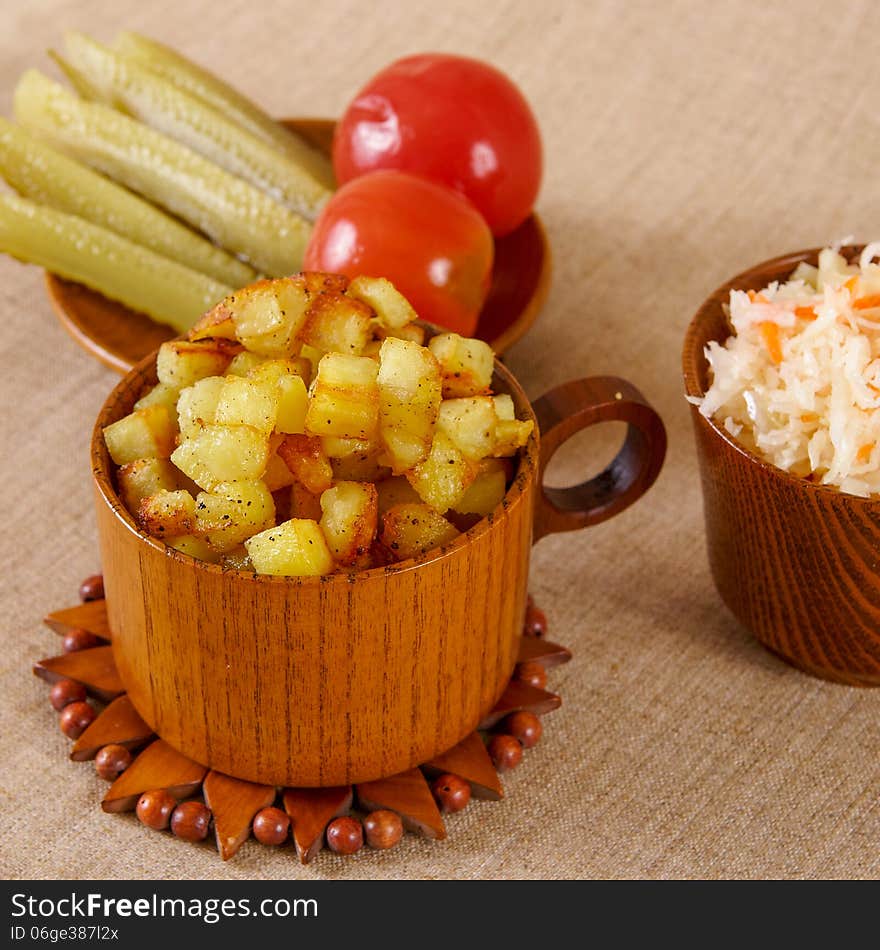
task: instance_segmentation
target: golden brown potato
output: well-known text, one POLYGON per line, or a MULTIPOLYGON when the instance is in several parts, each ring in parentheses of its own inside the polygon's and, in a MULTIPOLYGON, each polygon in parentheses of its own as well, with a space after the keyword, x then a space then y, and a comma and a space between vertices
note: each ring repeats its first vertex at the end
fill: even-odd
POLYGON ((358 276, 348 284, 347 295, 367 305, 376 315, 378 321, 386 330, 400 330, 417 319, 417 315, 407 299, 385 278, 358 276))
POLYGON ((429 343, 429 348, 438 361, 441 369, 443 382, 443 399, 489 394, 494 367, 494 355, 490 345, 480 340, 464 338, 454 333, 444 333, 433 337, 429 343))
POLYGON ((367 358, 336 353, 328 353, 320 360, 315 380, 311 390, 305 426, 308 434, 321 437, 325 436, 368 441, 376 435, 379 412, 379 391, 376 380, 379 369, 374 361, 367 358))
POLYGON ((168 459, 146 458, 130 462, 120 467, 117 473, 117 483, 119 495, 129 513, 136 518, 141 503, 144 499, 161 491, 174 491, 177 487, 177 469, 168 459))
POLYGON ((459 535, 459 531, 430 505, 424 504, 400 504, 389 509, 382 517, 381 543, 394 560, 405 560, 412 557, 416 557, 436 547, 449 543, 459 535))
POLYGON ((213 549, 222 553, 232 550, 256 533, 274 524, 275 516, 274 501, 266 485, 261 481, 240 481, 219 483, 209 492, 200 492, 195 500, 196 533, 211 545, 213 549))
POLYGON ((313 520, 319 522, 322 516, 322 511, 320 503, 320 495, 311 492, 298 481, 294 481, 290 488, 288 505, 290 518, 313 520))
POLYGON ((435 436, 428 457, 405 474, 406 478, 424 502, 430 505, 441 514, 456 506, 476 477, 477 464, 465 457, 446 435, 438 431, 435 436))
POLYGON ((340 481, 321 495, 320 502, 322 513, 320 525, 334 558, 339 564, 348 565, 367 554, 375 536, 377 524, 377 493, 374 485, 365 483, 340 481))
POLYGON ((357 356, 361 354, 370 339, 372 311, 369 307, 357 300, 340 293, 324 293, 314 299, 309 307, 301 337, 304 343, 323 353, 337 353, 357 356))
POLYGON ((139 506, 137 519, 144 530, 156 537, 168 539, 192 533, 196 522, 196 502, 188 492, 183 490, 160 491, 144 499, 139 506))
POLYGON ((234 356, 227 341, 219 340, 205 340, 193 342, 185 340, 173 340, 162 344, 159 349, 157 360, 157 375, 160 382, 178 390, 191 386, 202 378, 223 374, 234 356))
POLYGON ((319 495, 331 486, 333 478, 333 472, 319 438, 297 434, 287 435, 276 451, 299 482, 313 494, 319 495))
POLYGON ((104 428, 103 432, 108 451, 114 463, 122 465, 144 458, 168 458, 173 452, 177 431, 176 420, 172 419, 165 405, 152 405, 137 410, 104 428))
POLYGON ((314 576, 327 574, 333 571, 335 564, 320 527, 315 521, 293 519, 254 535, 244 543, 255 570, 260 573, 287 576, 314 576))
POLYGON ((201 488, 209 490, 218 483, 231 481, 259 479, 264 472, 268 461, 268 439, 266 435, 253 427, 243 425, 229 426, 212 424, 200 429, 193 435, 184 439, 171 456, 172 462, 201 488))

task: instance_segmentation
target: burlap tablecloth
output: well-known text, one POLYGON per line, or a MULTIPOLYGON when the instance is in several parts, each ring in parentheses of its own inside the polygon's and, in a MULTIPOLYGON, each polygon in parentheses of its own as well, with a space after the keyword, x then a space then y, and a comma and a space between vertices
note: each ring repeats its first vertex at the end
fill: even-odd
MULTIPOLYGON (((520 83, 539 117, 546 147, 546 175, 539 203, 555 254, 554 283, 543 316, 508 361, 532 396, 578 375, 616 373, 632 379, 663 413, 671 441, 665 470, 647 498, 615 520, 582 533, 551 537, 536 547, 530 588, 549 614, 552 636, 573 648, 575 660, 553 676, 565 705, 548 720, 544 741, 505 782, 509 797, 501 804, 476 803, 448 821, 450 840, 434 844, 409 836, 397 850, 342 859, 326 854, 304 870, 291 853, 249 843, 226 865, 213 850, 147 831, 135 819, 105 816, 97 805, 104 787, 89 765, 71 765, 42 684, 31 676, 30 664, 58 644, 39 622, 45 611, 72 603, 80 578, 98 567, 87 449, 93 418, 116 377, 78 349, 52 317, 40 271, 0 258, 4 569, 4 642, 0 664, 0 869, 6 877, 190 878, 288 877, 405 878, 877 876, 880 833, 880 693, 831 685, 802 675, 765 653, 721 606, 708 575, 695 455, 680 382, 679 347, 688 319, 705 295, 725 278, 759 259, 852 234, 863 240, 880 237, 879 12, 874 2, 643 2, 395 3, 168 0, 34 0, 4 4, 0 19, 0 109, 9 115, 14 81, 27 66, 50 67, 43 51, 73 27, 107 40, 122 26, 147 32, 214 66, 276 114, 338 115, 359 84, 389 60, 411 51, 443 49, 490 58, 520 83)), ((596 465, 611 443, 595 437, 576 440, 553 473, 563 484, 596 465)))

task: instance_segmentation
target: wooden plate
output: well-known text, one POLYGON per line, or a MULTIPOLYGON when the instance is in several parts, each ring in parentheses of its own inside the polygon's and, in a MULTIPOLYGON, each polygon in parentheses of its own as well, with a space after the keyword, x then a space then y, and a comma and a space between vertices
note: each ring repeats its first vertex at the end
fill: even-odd
MULTIPOLYGON (((496 240, 493 280, 486 303, 480 315, 476 336, 488 341, 499 355, 521 338, 534 322, 548 292, 551 272, 550 251, 542 224, 537 215, 532 215, 513 233, 496 240)), ((47 272, 46 282, 49 298, 61 323, 81 346, 109 367, 123 373, 175 334, 172 329, 156 322, 79 284, 65 280, 47 272)), ((283 119, 286 125, 329 154, 335 123, 332 119, 283 119)))

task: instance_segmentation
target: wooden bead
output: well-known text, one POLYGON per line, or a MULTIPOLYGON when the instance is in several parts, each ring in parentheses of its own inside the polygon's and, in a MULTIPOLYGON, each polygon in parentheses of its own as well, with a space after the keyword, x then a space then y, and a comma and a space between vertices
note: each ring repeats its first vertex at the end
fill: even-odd
POLYGON ((533 748, 541 738, 543 729, 541 721, 538 716, 531 712, 525 711, 510 714, 503 722, 502 727, 504 731, 518 740, 525 749, 533 748))
POLYGON ((95 710, 86 701, 76 701, 67 705, 62 709, 60 717, 60 728, 64 735, 71 739, 77 739, 94 720, 96 716, 95 710))
POLYGON ((101 640, 89 631, 82 629, 74 629, 65 635, 62 642, 63 651, 66 653, 72 653, 95 647, 101 644, 101 640))
POLYGON ((534 661, 531 661, 517 665, 514 673, 514 677, 522 682, 539 689, 544 689, 547 684, 547 672, 544 666, 534 661))
POLYGON ((145 791, 138 800, 136 808, 137 817, 144 825, 155 830, 163 830, 168 827, 172 812, 177 804, 177 800, 164 789, 145 791))
POLYGON ((275 807, 266 807, 257 812, 253 820, 253 833, 255 838, 264 845, 276 846, 282 844, 288 837, 290 826, 290 819, 284 811, 275 807))
POLYGON ((547 619, 545 613, 534 605, 527 607, 524 626, 524 636, 541 637, 545 636, 547 629, 547 619))
POLYGON ((511 735, 497 734, 490 738, 487 748, 493 763, 498 771, 508 771, 518 766, 522 758, 522 747, 518 740, 511 735))
POLYGON ((435 779, 431 786, 434 795, 441 810, 450 813, 459 811, 465 808, 471 799, 471 788, 469 783, 456 775, 446 773, 435 779))
POLYGON ((367 843, 372 848, 379 850, 386 850, 394 847, 401 839, 404 831, 402 821, 398 813, 385 809, 381 809, 369 813, 364 820, 363 826, 367 843))
POLYGON ((207 837, 210 826, 211 813, 205 804, 199 801, 186 801, 176 806, 171 816, 170 825, 172 833, 177 837, 185 841, 196 842, 202 841, 207 837))
POLYGON ((56 711, 60 712, 68 705, 75 702, 85 702, 87 695, 86 689, 82 684, 70 679, 61 679, 52 685, 49 696, 51 705, 56 711))
POLYGON ((132 758, 131 752, 124 746, 117 744, 109 744, 99 750, 95 759, 95 768, 99 777, 108 781, 113 781, 131 764, 132 758))
POLYGON ((86 577, 81 584, 79 590, 79 595, 82 602, 87 602, 104 598, 104 586, 102 573, 86 577))
POLYGON ((337 854, 347 855, 355 853, 363 846, 363 831, 361 823, 355 818, 347 816, 338 818, 331 822, 326 829, 326 836, 328 847, 337 854))

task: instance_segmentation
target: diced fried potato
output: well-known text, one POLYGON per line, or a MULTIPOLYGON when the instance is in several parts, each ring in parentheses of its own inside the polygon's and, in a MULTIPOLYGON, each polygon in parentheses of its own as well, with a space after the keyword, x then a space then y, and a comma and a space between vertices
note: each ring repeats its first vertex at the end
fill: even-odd
POLYGON ((276 389, 277 407, 275 430, 287 434, 301 434, 305 432, 305 419, 308 408, 308 397, 307 386, 311 373, 311 364, 303 357, 295 357, 287 360, 269 360, 253 370, 249 378, 258 383, 270 384, 276 389))
POLYGON ((435 435, 428 458, 404 474, 423 501, 442 513, 458 503, 476 477, 477 465, 466 458, 447 436, 438 431, 435 435))
POLYGON ((376 337, 380 341, 390 337, 406 340, 416 343, 420 345, 424 345, 425 337, 425 332, 422 327, 414 323, 408 324, 400 328, 390 329, 385 328, 378 320, 374 320, 373 325, 373 329, 376 337))
POLYGON ((335 294, 344 293, 349 283, 348 277, 342 274, 316 271, 305 271, 300 275, 310 296, 325 293, 331 293, 335 294))
POLYGON ((117 473, 118 493, 125 507, 133 516, 137 515, 141 503, 144 499, 161 491, 174 491, 177 487, 177 471, 168 459, 149 458, 136 460, 120 467, 117 473))
POLYGON ((231 361, 232 355, 227 342, 206 340, 193 342, 184 340, 172 340, 161 345, 157 357, 157 374, 159 381, 179 390, 192 385, 202 378, 223 374, 231 361))
POLYGON ((382 340, 374 339, 368 342, 361 355, 379 362, 380 355, 382 340))
POLYGON ((170 539, 167 544, 180 552, 209 563, 218 563, 221 555, 211 547, 206 541, 194 535, 190 534, 170 539))
POLYGON ((150 458, 167 458, 172 454, 177 430, 177 426, 164 405, 153 405, 137 410, 104 428, 103 432, 108 451, 113 461, 119 466, 139 459, 150 458))
POLYGON ((508 421, 516 419, 515 408, 512 397, 508 394, 496 394, 493 398, 496 414, 498 419, 508 421))
POLYGON ((270 454, 262 480, 266 485, 270 492, 274 492, 287 487, 293 484, 295 480, 293 474, 287 465, 275 451, 270 454))
POLYGON ((144 530, 150 534, 161 539, 173 538, 192 533, 196 522, 195 501, 188 491, 180 490, 169 491, 161 490, 155 494, 143 499, 138 509, 137 520, 144 530))
POLYGON ((334 353, 328 353, 321 359, 312 389, 306 421, 306 433, 317 436, 332 436, 349 439, 370 440, 377 431, 379 408, 379 389, 377 385, 378 365, 368 358, 334 353))
POLYGON ((143 395, 134 405, 133 409, 138 409, 147 408, 153 405, 164 405, 173 419, 176 412, 177 400, 180 392, 178 388, 160 382, 143 395))
POLYGON ((445 400, 441 403, 436 427, 449 437, 467 459, 479 460, 491 454, 495 446, 497 418, 493 399, 488 396, 476 396, 445 400))
POLYGON ((332 554, 339 564, 349 565, 368 552, 375 536, 377 523, 377 493, 374 485, 349 481, 340 481, 321 495, 320 502, 322 513, 320 525, 332 554))
POLYGON ((265 484, 260 481, 219 482, 210 492, 200 492, 195 501, 196 531, 203 538, 217 551, 226 552, 240 545, 248 538, 274 524, 275 510, 272 496, 265 484))
POLYGON ((379 427, 380 437, 386 451, 387 461, 395 475, 402 473, 425 459, 430 449, 441 399, 441 385, 440 370, 436 360, 430 352, 414 343, 389 337, 382 343, 378 376, 379 400, 379 427))
POLYGON ((257 382, 251 379, 234 376, 230 376, 225 379, 219 394, 214 417, 215 423, 219 425, 245 425, 250 426, 267 435, 274 429, 277 411, 277 397, 275 387, 270 383, 257 382))
POLYGON ((296 480, 291 486, 289 498, 290 518, 320 521, 322 514, 320 503, 320 495, 309 491, 306 487, 296 480))
POLYGON ((324 354, 323 352, 307 344, 303 344, 300 351, 300 357, 307 360, 311 368, 309 378, 313 380, 317 372, 317 368, 320 361, 324 354))
MULTIPOLYGON (((340 438, 333 436, 326 436, 321 438, 322 445, 325 453, 330 460, 346 458, 354 454, 365 455, 380 452, 379 443, 372 441, 340 438)), ((359 479, 351 479, 356 481, 359 479)))
POLYGON ((268 441, 266 435, 249 426, 232 426, 208 425, 183 441, 172 454, 171 458, 175 465, 202 488, 209 490, 221 482, 259 479, 265 470, 268 459, 268 441))
POLYGON ((366 305, 342 293, 324 293, 313 300, 307 312, 306 320, 301 336, 304 343, 323 353, 334 352, 357 356, 361 354, 371 335, 372 310, 366 305))
POLYGON ((276 382, 281 378, 288 376, 297 376, 302 378, 306 385, 311 381, 311 363, 305 358, 299 356, 286 359, 266 359, 250 371, 247 377, 258 382, 276 382))
POLYGON ((360 276, 353 279, 348 285, 347 294, 372 308, 381 324, 388 329, 399 329, 417 319, 417 314, 403 295, 385 278, 360 276))
POLYGON ((511 420, 500 420, 496 427, 496 442, 491 454, 496 457, 511 456, 515 454, 518 449, 525 445, 534 427, 534 422, 530 420, 521 421, 515 419, 511 420))
POLYGON ((376 484, 378 500, 378 510, 380 517, 393 507, 404 504, 423 504, 422 499, 404 476, 396 476, 384 480, 376 484))
POLYGON ((383 546, 395 560, 403 560, 420 555, 436 547, 449 543, 459 535, 459 531, 439 513, 427 504, 401 504, 391 508, 383 515, 380 539, 383 546))
POLYGON ((485 459, 480 464, 478 473, 475 479, 464 494, 454 506, 455 511, 461 514, 473 514, 483 516, 490 514, 500 504, 506 493, 507 487, 507 480, 505 466, 496 459, 485 459))
POLYGON ((437 359, 441 369, 443 384, 443 398, 453 398, 489 394, 494 367, 494 355, 490 346, 481 340, 466 338, 454 333, 444 333, 433 337, 429 343, 429 349, 437 359))
POLYGON ((365 447, 342 454, 335 454, 327 445, 330 439, 322 439, 325 451, 329 457, 335 480, 362 482, 377 482, 390 476, 390 469, 379 461, 380 452, 377 446, 373 446, 368 443, 348 443, 365 447))
POLYGON ((300 336, 310 301, 310 293, 304 279, 300 274, 292 277, 257 282, 226 298, 225 304, 231 315, 237 338, 249 351, 276 358, 285 358, 296 354, 301 344, 300 336))
POLYGON ((266 362, 268 358, 251 352, 246 349, 233 358, 226 370, 227 375, 247 376, 254 370, 266 362))
POLYGON ((233 322, 231 312, 226 304, 226 297, 200 318, 188 332, 187 339, 193 341, 208 339, 223 339, 236 340, 235 326, 233 322))
POLYGON ((319 495, 331 486, 333 478, 332 469, 319 438, 303 435, 293 434, 286 436, 277 449, 279 455, 299 482, 314 494, 319 495))
POLYGON ((255 570, 259 573, 286 576, 316 576, 331 573, 336 566, 319 524, 312 520, 292 519, 253 536, 244 543, 255 570))
POLYGON ((180 431, 185 439, 204 427, 213 423, 219 398, 225 383, 224 376, 211 376, 201 380, 181 391, 177 405, 177 414, 180 431))

